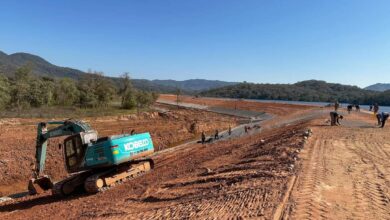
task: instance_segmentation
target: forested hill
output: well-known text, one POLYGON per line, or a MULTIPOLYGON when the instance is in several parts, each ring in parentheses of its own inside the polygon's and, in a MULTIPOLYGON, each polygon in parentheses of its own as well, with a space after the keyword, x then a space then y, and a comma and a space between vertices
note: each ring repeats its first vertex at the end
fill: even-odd
MULTIPOLYGON (((66 67, 62 67, 54 65, 39 56, 27 53, 16 53, 8 55, 0 50, 0 74, 12 77, 18 68, 28 65, 32 73, 37 76, 55 78, 70 78, 76 80, 82 79, 88 73, 75 69, 66 67)), ((183 93, 192 93, 214 88, 216 88, 228 85, 236 84, 237 83, 212 80, 197 79, 193 79, 181 81, 171 80, 157 80, 133 79, 132 82, 135 88, 142 90, 150 91, 171 93, 176 91, 179 87, 183 93)), ((116 82, 117 82, 121 79, 114 77, 107 77, 116 82)))
POLYGON ((342 84, 328 83, 324 81, 308 80, 309 81, 304 81, 293 84, 265 84, 243 83, 210 90, 199 93, 198 95, 214 97, 236 98, 257 99, 280 100, 303 101, 310 101, 333 102, 336 100, 347 103, 371 104, 376 102, 382 105, 390 105, 390 91, 384 92, 378 92, 365 90, 355 86, 343 85, 342 84))

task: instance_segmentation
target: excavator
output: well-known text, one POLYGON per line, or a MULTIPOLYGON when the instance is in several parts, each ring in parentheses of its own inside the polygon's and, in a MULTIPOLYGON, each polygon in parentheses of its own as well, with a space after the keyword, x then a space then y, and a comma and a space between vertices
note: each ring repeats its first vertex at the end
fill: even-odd
POLYGON ((35 165, 33 171, 33 177, 28 184, 28 190, 31 195, 38 194, 51 189, 54 196, 67 196, 79 190, 84 190, 88 193, 97 193, 127 179, 135 177, 143 173, 151 170, 154 166, 153 160, 149 157, 154 151, 153 143, 149 133, 133 134, 124 134, 105 137, 98 137, 98 133, 92 129, 90 125, 85 122, 78 120, 69 119, 64 121, 58 121, 40 122, 38 125, 36 142, 35 165), (44 174, 46 157, 47 143, 49 139, 62 136, 67 136, 59 147, 62 148, 65 167, 69 174, 67 178, 58 182, 54 183, 49 176, 44 174))

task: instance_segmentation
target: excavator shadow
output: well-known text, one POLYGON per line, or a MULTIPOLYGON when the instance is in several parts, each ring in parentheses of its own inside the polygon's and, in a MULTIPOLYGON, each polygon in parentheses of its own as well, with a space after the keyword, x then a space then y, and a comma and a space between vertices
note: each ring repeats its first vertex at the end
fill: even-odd
POLYGON ((43 205, 64 201, 69 201, 83 197, 91 196, 93 195, 85 193, 79 192, 78 192, 66 197, 58 197, 50 195, 43 196, 37 197, 25 198, 21 198, 17 200, 10 204, 0 205, 0 213, 3 212, 10 212, 20 210, 30 209, 31 208, 38 205, 43 205))

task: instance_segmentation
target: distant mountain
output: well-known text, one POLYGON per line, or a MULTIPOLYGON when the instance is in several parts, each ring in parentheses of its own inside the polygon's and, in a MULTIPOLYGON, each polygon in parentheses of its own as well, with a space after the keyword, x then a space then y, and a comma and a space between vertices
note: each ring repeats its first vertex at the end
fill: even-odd
POLYGON ((363 89, 374 91, 378 91, 382 92, 388 90, 390 90, 390 83, 378 83, 371 85, 363 89))
MULTIPOLYGON (((27 53, 16 53, 8 55, 0 50, 0 74, 4 74, 7 76, 12 76, 16 69, 25 65, 27 65, 31 67, 33 73, 39 76, 43 76, 55 78, 61 78, 65 77, 77 80, 87 73, 79 70, 70 68, 57 66, 50 63, 41 57, 27 53)), ((215 80, 193 79, 181 81, 169 80, 156 80, 134 79, 132 81, 135 88, 143 90, 161 92, 171 93, 175 91, 179 88, 185 93, 193 93, 205 90, 236 84, 233 82, 227 82, 215 80)), ((118 84, 120 79, 116 77, 108 77, 118 84)))
MULTIPOLYGON (((312 101, 333 102, 336 100, 347 103, 358 103, 362 104, 366 103, 370 103, 378 97, 379 92, 365 90, 355 86, 344 85, 332 83, 328 83, 324 81, 308 80, 309 81, 304 81, 293 84, 265 84, 243 83, 209 90, 201 92, 200 95, 205 96, 217 97, 236 98, 258 99, 279 100, 304 101, 312 101)), ((378 103, 383 103, 383 99, 382 101, 378 99, 378 103)))
POLYGON ((73 69, 71 68, 55 66, 42 58, 38 56, 26 53, 16 53, 8 55, 0 51, 0 72, 4 73, 5 75, 10 76, 14 73, 16 69, 22 66, 27 65, 31 66, 33 73, 40 76, 57 77, 66 77, 75 79, 79 79, 85 73, 79 70, 73 69))

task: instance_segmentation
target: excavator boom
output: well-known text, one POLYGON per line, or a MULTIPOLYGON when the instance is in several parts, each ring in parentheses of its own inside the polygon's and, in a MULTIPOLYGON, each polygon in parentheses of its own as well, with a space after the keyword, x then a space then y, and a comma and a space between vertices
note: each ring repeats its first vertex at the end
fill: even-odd
POLYGON ((81 121, 71 120, 67 120, 65 121, 56 121, 42 122, 38 124, 36 143, 35 163, 35 167, 33 171, 33 178, 29 182, 28 188, 30 194, 35 194, 52 188, 53 184, 50 178, 42 173, 45 167, 47 144, 47 139, 63 136, 67 136, 76 134, 84 132, 94 134, 95 141, 97 138, 97 133, 86 123, 81 121), (48 125, 59 125, 56 127, 48 130, 48 125))

